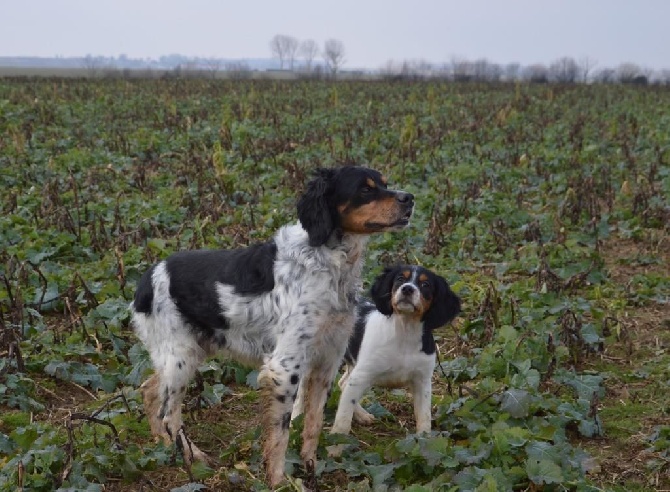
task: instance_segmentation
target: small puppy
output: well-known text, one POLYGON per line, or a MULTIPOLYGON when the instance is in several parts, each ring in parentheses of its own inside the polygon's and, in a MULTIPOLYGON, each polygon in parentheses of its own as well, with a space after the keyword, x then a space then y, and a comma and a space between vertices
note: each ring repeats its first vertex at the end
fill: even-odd
POLYGON ((375 418, 363 409, 358 401, 371 386, 380 386, 389 388, 408 387, 413 395, 417 434, 431 431, 431 380, 436 362, 436 347, 432 331, 446 324, 460 313, 460 299, 450 289, 445 279, 422 267, 402 265, 386 269, 375 281, 371 289, 371 296, 375 304, 362 301, 357 308, 355 327, 345 355, 347 370, 339 382, 342 392, 331 433, 349 434, 353 417, 360 423, 371 423, 375 418))

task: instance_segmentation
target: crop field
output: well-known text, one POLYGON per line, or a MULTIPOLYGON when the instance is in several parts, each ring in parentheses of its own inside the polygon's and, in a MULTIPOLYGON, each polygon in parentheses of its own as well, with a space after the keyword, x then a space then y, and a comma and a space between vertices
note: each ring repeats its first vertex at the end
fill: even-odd
POLYGON ((328 435, 340 392, 335 387, 328 403, 315 476, 307 476, 299 461, 301 418, 292 423, 285 491, 299 490, 303 482, 318 490, 503 491, 670 490, 670 89, 655 87, 454 84, 438 82, 3 79, 0 90, 0 491, 50 491, 265 490, 261 465, 256 371, 219 357, 206 361, 189 389, 183 414, 190 437, 218 461, 217 466, 185 466, 178 452, 151 439, 138 388, 152 370, 148 356, 130 329, 128 306, 140 275, 155 261, 181 249, 237 247, 268 239, 283 224, 296 220, 295 202, 314 168, 360 163, 386 174, 390 185, 414 193, 417 203, 411 226, 404 232, 375 236, 370 243, 364 273, 366 287, 384 265, 402 262, 421 264, 445 276, 463 301, 463 312, 452 324, 435 332, 441 361, 434 374, 433 431, 430 436, 415 436, 411 397, 405 390, 373 390, 363 403, 377 418, 371 426, 355 425, 349 437, 328 435), (335 442, 348 445, 342 458, 327 458, 326 446, 335 442))

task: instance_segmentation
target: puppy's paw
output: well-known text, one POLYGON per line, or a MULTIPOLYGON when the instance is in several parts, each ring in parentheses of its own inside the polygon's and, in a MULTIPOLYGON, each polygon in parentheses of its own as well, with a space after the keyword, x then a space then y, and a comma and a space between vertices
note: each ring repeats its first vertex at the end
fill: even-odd
POLYGON ((364 425, 370 425, 375 422, 375 417, 371 414, 364 410, 365 409, 359 408, 354 413, 354 421, 359 424, 364 425))

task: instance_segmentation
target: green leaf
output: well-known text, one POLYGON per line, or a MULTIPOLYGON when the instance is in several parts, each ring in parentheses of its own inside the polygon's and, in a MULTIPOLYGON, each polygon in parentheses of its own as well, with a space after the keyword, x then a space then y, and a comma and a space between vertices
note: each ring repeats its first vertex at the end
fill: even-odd
POLYGON ((17 429, 10 433, 10 437, 18 446, 24 450, 28 450, 37 438, 39 434, 37 429, 33 426, 26 427, 21 427, 17 429))
POLYGON ((599 397, 603 397, 605 393, 604 387, 602 385, 603 377, 599 375, 586 375, 584 374, 578 375, 564 370, 560 375, 558 373, 555 379, 559 382, 567 385, 576 390, 579 398, 589 401, 596 395, 599 397))
POLYGON ((259 388, 258 381, 258 377, 259 371, 257 370, 252 370, 247 374, 246 379, 246 385, 253 389, 257 389, 259 388))
POLYGON ((546 460, 540 460, 529 458, 526 462, 526 471, 530 480, 534 483, 538 485, 544 484, 561 483, 564 479, 562 471, 558 465, 552 461, 546 460))
POLYGON ((195 479, 200 480, 204 480, 214 475, 215 470, 205 464, 201 461, 195 461, 191 466, 191 471, 195 479))
POLYGON ((17 446, 15 442, 6 435, 0 431, 0 453, 3 453, 7 455, 12 454, 15 450, 17 446))
POLYGON ((188 483, 188 484, 170 489, 170 492, 194 492, 202 490, 206 490, 209 488, 203 484, 197 483, 188 483))
POLYGON ((501 404, 501 410, 508 413, 515 418, 522 418, 528 416, 531 400, 531 396, 527 391, 519 389, 509 389, 503 393, 501 404))
POLYGON ((391 463, 387 464, 368 466, 368 470, 373 483, 373 487, 380 487, 391 478, 395 469, 396 469, 397 465, 391 463))
POLYGON ((433 492, 433 488, 425 486, 416 484, 413 484, 403 490, 406 492, 433 492))
POLYGON ((148 374, 152 367, 152 362, 149 354, 142 344, 138 342, 133 345, 128 351, 128 358, 132 365, 132 369, 126 376, 124 379, 125 383, 136 387, 139 386, 148 374))
POLYGON ((376 401, 364 407, 366 410, 376 418, 387 417, 393 417, 393 414, 386 409, 382 404, 376 401))
POLYGON ((560 462, 560 450, 553 445, 547 442, 537 441, 532 441, 525 448, 525 450, 529 460, 541 461, 542 460, 546 461, 547 460, 555 462, 560 462))
POLYGON ((604 429, 600 418, 597 414, 594 418, 589 418, 581 420, 579 423, 578 429, 581 435, 588 438, 604 435, 604 429))

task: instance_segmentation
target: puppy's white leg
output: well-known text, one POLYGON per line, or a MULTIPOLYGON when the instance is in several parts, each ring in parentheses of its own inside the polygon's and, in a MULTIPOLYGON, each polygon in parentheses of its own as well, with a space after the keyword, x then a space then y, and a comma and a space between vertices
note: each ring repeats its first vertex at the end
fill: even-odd
POLYGON ((417 433, 429 433, 431 429, 432 383, 431 378, 433 373, 428 373, 427 376, 414 382, 412 385, 411 390, 413 394, 414 404, 414 411, 416 422, 417 433))
MULTIPOLYGON (((353 420, 358 423, 364 425, 368 425, 374 422, 375 419, 373 415, 369 413, 357 402, 354 411, 353 416, 353 420)), ((337 384, 342 392, 346 384, 352 371, 353 367, 347 364, 344 373, 337 384)))
POLYGON ((359 368, 359 366, 355 366, 346 380, 341 395, 334 423, 330 433, 348 434, 350 432, 352 419, 357 406, 364 393, 371 387, 371 382, 359 368))
POLYGON ((293 405, 293 410, 291 416, 291 421, 292 421, 304 412, 304 385, 305 387, 304 380, 300 382, 298 390, 295 401, 293 405))

